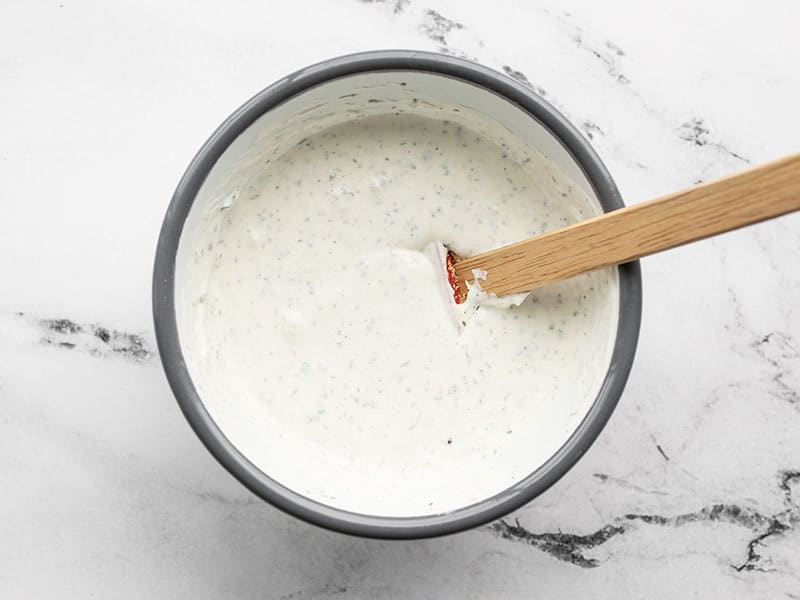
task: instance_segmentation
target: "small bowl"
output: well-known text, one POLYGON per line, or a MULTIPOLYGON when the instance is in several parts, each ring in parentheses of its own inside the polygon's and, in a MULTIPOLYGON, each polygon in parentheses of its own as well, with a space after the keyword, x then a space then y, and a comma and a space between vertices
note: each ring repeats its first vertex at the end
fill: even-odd
POLYGON ((558 451, 525 478, 497 495, 451 512, 415 517, 389 517, 359 514, 335 508, 295 493, 257 468, 228 439, 209 414, 190 376, 181 346, 176 305, 176 265, 185 224, 198 194, 218 173, 235 169, 243 144, 252 143, 254 123, 269 113, 276 119, 289 120, 309 110, 323 108, 347 89, 347 78, 359 76, 361 82, 375 79, 374 94, 379 97, 387 72, 414 81, 433 97, 464 101, 507 127, 553 162, 607 212, 624 207, 614 181, 590 145, 566 119, 531 89, 491 69, 451 56, 415 51, 376 51, 340 57, 305 68, 271 85, 241 106, 212 135, 192 161, 176 189, 164 220, 157 247, 153 285, 153 307, 158 347, 167 378, 189 424, 214 457, 247 488, 274 506, 306 521, 338 532, 376 538, 419 538, 445 535, 478 526, 503 516, 529 502, 550 487, 571 468, 595 440, 613 412, 629 374, 637 344, 641 311, 641 279, 638 261, 618 267, 619 315, 610 365, 598 393, 584 419, 558 451))

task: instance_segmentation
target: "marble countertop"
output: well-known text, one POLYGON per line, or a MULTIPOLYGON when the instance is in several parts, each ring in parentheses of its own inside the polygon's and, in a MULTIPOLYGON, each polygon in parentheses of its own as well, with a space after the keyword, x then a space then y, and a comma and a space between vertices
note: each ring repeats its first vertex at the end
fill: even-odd
POLYGON ((637 358, 620 406, 596 444, 565 478, 530 505, 492 526, 442 539, 400 543, 356 539, 318 529, 284 515, 249 494, 211 458, 186 424, 166 383, 156 354, 150 314, 150 278, 156 238, 171 193, 189 160, 212 130, 246 98, 288 72, 330 56, 389 46, 437 50, 477 60, 534 87, 590 137, 630 204, 800 149, 797 105, 800 100, 800 5, 792 0, 751 3, 541 1, 379 0, 308 0, 304 2, 10 2, 0 8, 0 361, 0 598, 401 598, 800 598, 800 213, 644 260, 644 320, 637 358))

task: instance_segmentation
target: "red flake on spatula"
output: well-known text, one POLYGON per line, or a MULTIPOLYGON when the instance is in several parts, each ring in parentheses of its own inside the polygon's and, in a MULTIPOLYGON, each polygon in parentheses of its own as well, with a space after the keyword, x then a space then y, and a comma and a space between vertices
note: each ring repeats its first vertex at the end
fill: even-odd
POLYGON ((453 292, 453 297, 456 304, 461 304, 466 300, 465 295, 461 292, 455 270, 455 263, 457 262, 458 258, 453 252, 448 249, 446 256, 446 266, 448 282, 453 292))

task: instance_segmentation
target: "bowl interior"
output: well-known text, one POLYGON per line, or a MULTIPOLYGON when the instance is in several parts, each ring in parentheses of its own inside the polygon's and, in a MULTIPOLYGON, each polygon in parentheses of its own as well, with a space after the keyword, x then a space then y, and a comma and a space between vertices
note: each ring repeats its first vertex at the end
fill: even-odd
MULTIPOLYGON (((204 388, 203 366, 196 358, 209 350, 197 334, 197 319, 192 309, 203 289, 202 276, 195 267, 199 250, 220 231, 220 213, 235 203, 256 179, 264 164, 312 136, 339 124, 383 114, 404 113, 457 123, 490 138, 501 129, 521 142, 519 147, 533 148, 581 191, 595 215, 619 202, 614 185, 586 174, 603 165, 589 165, 575 158, 575 140, 564 140, 564 132, 576 135, 553 110, 527 92, 519 95, 534 102, 526 107, 486 85, 476 85, 454 73, 394 69, 363 71, 332 78, 311 77, 302 91, 272 104, 263 95, 250 102, 269 108, 253 119, 253 106, 246 105, 221 129, 250 120, 234 140, 222 147, 212 139, 206 149, 209 167, 196 194, 179 194, 187 218, 177 227, 180 235, 174 260, 173 296, 175 345, 181 355, 180 372, 169 377, 191 424, 215 456, 246 485, 273 503, 318 524, 369 535, 412 536, 439 533, 495 516, 536 495, 556 480, 589 445, 612 409, 628 371, 617 374, 614 363, 628 362, 633 356, 617 356, 620 311, 631 305, 631 297, 620 297, 621 278, 639 275, 609 268, 605 273, 611 291, 603 312, 607 336, 599 335, 603 363, 612 367, 596 378, 584 382, 574 408, 586 416, 541 459, 532 459, 527 475, 473 503, 430 514, 361 510, 299 493, 261 459, 253 460, 252 449, 264 432, 257 428, 219 426, 226 419, 215 414, 212 389, 204 388), (532 117, 532 110, 555 116, 556 125, 567 128, 556 136, 552 122, 532 117), (217 157, 208 150, 216 145, 217 157)), ((518 159, 516 146, 508 147, 511 160, 518 159)), ((224 385, 236 389, 237 381, 226 381, 224 385)))

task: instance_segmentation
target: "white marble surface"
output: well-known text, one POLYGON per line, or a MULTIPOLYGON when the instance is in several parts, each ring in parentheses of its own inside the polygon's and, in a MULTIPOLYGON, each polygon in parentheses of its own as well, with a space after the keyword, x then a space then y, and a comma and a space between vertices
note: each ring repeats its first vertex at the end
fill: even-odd
POLYGON ((0 6, 0 555, 1 598, 381 598, 671 598, 800 598, 800 214, 645 260, 644 317, 638 356, 625 394, 609 425, 584 459, 555 487, 503 523, 444 539, 396 543, 349 538, 300 523, 254 498, 214 462, 182 419, 155 356, 149 304, 151 266, 157 233, 171 192, 190 158, 215 126, 248 96, 292 70, 333 55, 384 46, 442 50, 471 58, 530 82, 590 137, 630 203, 800 149, 800 55, 798 2, 786 1, 633 3, 592 1, 320 0, 301 2, 4 2, 0 6))

